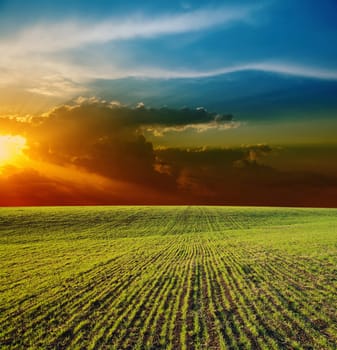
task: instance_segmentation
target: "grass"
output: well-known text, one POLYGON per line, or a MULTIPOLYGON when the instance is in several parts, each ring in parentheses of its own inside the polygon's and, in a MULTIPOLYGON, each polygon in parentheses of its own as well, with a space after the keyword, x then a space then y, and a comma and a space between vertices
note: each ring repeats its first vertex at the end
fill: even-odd
POLYGON ((0 349, 258 349, 337 349, 337 209, 319 209, 204 207, 61 207, 57 208, 1 208, 0 213, 0 349))

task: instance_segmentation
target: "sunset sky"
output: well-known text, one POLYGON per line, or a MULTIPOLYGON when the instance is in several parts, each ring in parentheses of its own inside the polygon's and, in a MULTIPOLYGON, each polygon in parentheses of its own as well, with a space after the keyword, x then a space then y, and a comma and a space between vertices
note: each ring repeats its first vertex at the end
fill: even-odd
POLYGON ((336 0, 194 1, 77 1, 73 0, 47 1, 0 0, 0 205, 94 205, 117 204, 201 204, 230 205, 337 206, 337 4, 336 0))

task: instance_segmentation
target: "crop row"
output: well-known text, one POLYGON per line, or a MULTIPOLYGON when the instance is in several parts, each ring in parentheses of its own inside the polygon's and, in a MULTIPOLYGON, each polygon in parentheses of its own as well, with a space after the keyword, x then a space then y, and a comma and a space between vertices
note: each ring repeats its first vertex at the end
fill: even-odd
MULTIPOLYGON (((270 226, 258 227, 258 217, 267 217, 266 213, 247 215, 242 223, 234 209, 201 207, 170 207, 166 208, 126 208, 123 215, 105 223, 100 220, 93 226, 81 224, 80 238, 71 233, 63 232, 45 239, 45 226, 39 227, 35 222, 34 240, 29 243, 29 234, 22 228, 21 234, 23 243, 16 241, 1 245, 3 269, 1 276, 1 285, 0 346, 5 349, 39 348, 50 349, 307 349, 334 349, 337 340, 336 287, 336 253, 328 243, 337 239, 335 231, 325 231, 324 235, 315 235, 316 230, 331 227, 331 218, 329 214, 326 226, 312 226, 311 214, 301 219, 305 224, 289 229, 289 223, 282 228, 282 219, 269 218, 270 226), (300 235, 306 227, 308 235, 300 235)), ((89 214, 100 218, 100 210, 107 216, 105 208, 89 214)), ((11 229, 7 222, 5 235, 11 229)))

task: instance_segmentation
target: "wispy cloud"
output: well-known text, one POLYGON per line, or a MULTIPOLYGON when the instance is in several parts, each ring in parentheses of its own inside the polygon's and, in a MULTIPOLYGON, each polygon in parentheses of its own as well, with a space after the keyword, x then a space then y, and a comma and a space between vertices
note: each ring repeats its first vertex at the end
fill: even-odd
POLYGON ((337 70, 323 69, 315 67, 298 64, 267 61, 257 62, 249 63, 233 66, 222 67, 217 69, 207 70, 195 70, 183 69, 179 70, 151 69, 140 70, 128 73, 124 72, 125 76, 159 78, 197 78, 210 77, 246 71, 252 70, 257 71, 261 71, 308 78, 332 80, 337 80, 337 70))
POLYGON ((118 79, 130 77, 135 78, 166 79, 187 78, 204 78, 249 71, 253 71, 268 72, 277 74, 324 80, 337 80, 337 70, 331 69, 327 69, 296 63, 286 62, 262 61, 260 62, 250 62, 237 65, 223 67, 207 70, 200 70, 190 69, 183 67, 176 69, 168 69, 160 67, 150 66, 145 66, 124 68, 115 67, 110 64, 102 64, 95 66, 87 67, 73 66, 73 71, 70 65, 58 65, 61 70, 64 68, 70 73, 72 70, 74 79, 79 79, 83 81, 88 81, 98 79, 118 79))
POLYGON ((30 62, 34 68, 30 68, 29 62, 23 62, 13 61, 13 66, 4 71, 0 79, 0 86, 4 87, 13 84, 30 92, 42 95, 67 98, 85 93, 89 89, 88 84, 92 81, 99 79, 111 80, 127 78, 152 79, 174 79, 178 78, 183 79, 204 78, 250 71, 270 72, 276 74, 323 80, 337 80, 337 70, 314 67, 294 63, 270 62, 255 62, 209 70, 177 69, 167 69, 159 67, 148 66, 121 68, 110 63, 105 63, 94 65, 83 65, 65 61, 63 62, 52 59, 40 62, 30 62))
POLYGON ((248 22, 252 20, 253 13, 257 10, 257 6, 240 6, 228 7, 206 8, 153 16, 142 14, 130 14, 123 18, 108 18, 104 20, 89 21, 81 19, 68 19, 57 22, 46 20, 22 29, 11 35, 0 34, 0 86, 18 86, 32 92, 46 95, 69 96, 85 91, 86 82, 98 78, 111 79, 129 76, 162 76, 161 72, 149 68, 148 72, 138 69, 136 64, 130 69, 125 70, 118 66, 115 58, 95 46, 115 42, 115 46, 122 41, 137 39, 148 39, 177 34, 209 30, 218 26, 224 27, 237 23, 248 22), (82 50, 81 55, 78 50, 82 50), (77 59, 80 54, 81 59, 77 59))
POLYGON ((43 52, 55 52, 63 50, 76 48, 91 44, 97 44, 104 43, 116 40, 126 40, 140 38, 150 38, 159 36, 204 30, 210 28, 220 25, 231 24, 235 22, 249 21, 252 14, 256 7, 251 6, 239 7, 226 7, 207 9, 201 9, 194 11, 158 16, 130 15, 124 19, 112 18, 103 21, 95 22, 86 22, 79 20, 70 20, 54 23, 43 23, 37 24, 18 33, 13 37, 0 41, 0 50, 9 54, 15 54, 43 52))
POLYGON ((249 66, 249 64, 247 69, 252 69, 283 74, 311 78, 333 80, 337 80, 337 70, 325 69, 309 66, 291 63, 283 62, 263 62, 259 63, 255 63, 249 66))

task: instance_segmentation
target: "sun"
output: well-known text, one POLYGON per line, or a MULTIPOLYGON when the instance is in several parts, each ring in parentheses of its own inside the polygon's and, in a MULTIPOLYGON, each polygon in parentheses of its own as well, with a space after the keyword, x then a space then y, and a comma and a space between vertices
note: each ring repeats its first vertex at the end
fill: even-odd
POLYGON ((10 135, 0 135, 0 165, 11 164, 18 162, 24 156, 23 151, 27 146, 27 142, 25 138, 21 136, 17 135, 16 136, 10 135))

